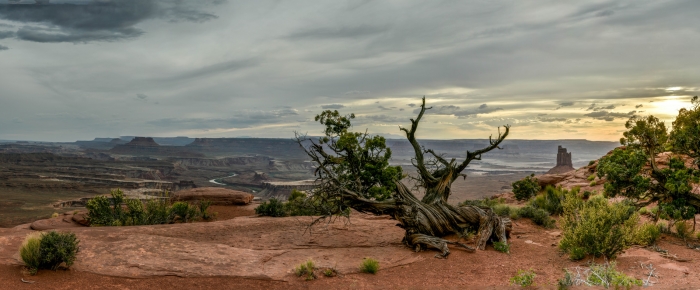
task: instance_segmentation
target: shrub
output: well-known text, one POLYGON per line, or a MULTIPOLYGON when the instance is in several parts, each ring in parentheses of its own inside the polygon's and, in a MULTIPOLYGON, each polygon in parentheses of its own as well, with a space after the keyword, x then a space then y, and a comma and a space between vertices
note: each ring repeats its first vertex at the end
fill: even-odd
POLYGON ((510 245, 504 242, 494 242, 493 245, 495 250, 496 250, 503 253, 509 253, 510 245))
POLYGON ((649 210, 645 207, 643 207, 639 209, 639 214, 642 215, 646 215, 650 214, 649 210))
POLYGON ((156 224, 167 224, 171 222, 173 218, 169 209, 169 205, 168 201, 161 199, 151 199, 146 201, 145 208, 145 224, 153 225, 156 224))
POLYGON ((33 276, 37 271, 41 264, 41 254, 40 249, 41 237, 41 233, 36 232, 28 235, 25 239, 20 248, 20 256, 22 260, 25 264, 29 271, 33 276))
POLYGON ((264 216, 279 217, 287 216, 285 205, 283 202, 275 198, 271 198, 271 199, 262 203, 257 207, 255 209, 256 214, 264 216))
POLYGON ((518 215, 524 218, 529 218, 536 224, 542 226, 546 228, 553 228, 555 225, 555 220, 550 217, 548 212, 542 209, 531 207, 533 206, 526 206, 521 208, 517 211, 518 215))
POLYGON ((596 161, 595 160, 591 160, 590 162, 589 160, 588 166, 593 166, 591 165, 595 164, 596 161))
POLYGON ((504 204, 495 205, 492 209, 494 213, 500 216, 507 217, 512 215, 512 213, 517 212, 517 209, 507 205, 504 204))
POLYGON ((337 270, 334 268, 327 268, 327 269, 323 271, 324 276, 329 277, 333 277, 337 276, 337 270))
POLYGON ((675 223, 675 227, 676 233, 679 237, 685 241, 685 240, 691 236, 692 232, 691 228, 686 221, 679 221, 675 223))
POLYGON ((127 207, 127 211, 124 216, 122 221, 122 225, 141 225, 146 224, 146 215, 143 204, 140 200, 136 199, 127 199, 126 202, 127 207))
POLYGON ((375 274, 378 272, 379 268, 379 264, 377 260, 370 258, 364 258, 360 266, 360 270, 362 273, 366 273, 375 274))
POLYGON ((564 233, 559 246, 566 252, 572 253, 572 249, 579 248, 583 249, 585 254, 591 254, 595 256, 604 256, 608 258, 613 258, 621 251, 630 245, 634 240, 634 230, 639 218, 633 207, 624 202, 611 204, 604 198, 598 197, 584 202, 577 199, 565 199, 562 229, 564 233))
POLYGON ((595 174, 591 174, 591 175, 587 177, 587 179, 589 182, 594 180, 596 176, 595 174))
POLYGON ((199 210, 197 207, 189 205, 187 202, 175 202, 170 209, 172 214, 173 218, 179 218, 179 220, 186 223, 189 221, 193 221, 199 219, 199 210))
POLYGON ((624 287, 628 289, 634 286, 642 286, 644 281, 636 279, 616 270, 616 265, 613 261, 612 263, 600 264, 593 264, 588 268, 581 268, 577 267, 575 274, 567 270, 563 278, 558 280, 559 289, 566 289, 571 286, 602 286, 605 288, 613 287, 617 289, 624 287))
POLYGON ((531 207, 542 209, 548 212, 548 213, 557 215, 561 214, 563 210, 562 203, 564 199, 569 197, 574 198, 578 198, 577 196, 580 189, 575 188, 570 191, 565 189, 560 188, 555 188, 551 186, 547 186, 542 194, 537 195, 529 204, 531 207))
POLYGON ((470 200, 466 200, 458 205, 461 206, 474 206, 484 208, 493 208, 504 203, 504 201, 502 198, 492 199, 486 198, 482 198, 484 199, 470 200))
POLYGON ((106 197, 102 196, 98 196, 91 199, 86 203, 86 208, 88 211, 87 219, 91 225, 96 226, 109 226, 113 225, 115 221, 115 217, 114 212, 112 208, 110 200, 106 197))
POLYGON ((536 178, 534 178, 534 174, 532 174, 521 180, 512 183, 513 191, 516 199, 520 201, 529 199, 540 191, 541 188, 538 183, 536 178))
POLYGON ((581 260, 585 258, 587 253, 585 249, 581 247, 573 247, 569 249, 569 258, 574 261, 581 260))
POLYGON ((518 286, 524 287, 528 287, 533 285, 536 274, 531 270, 518 270, 516 275, 510 279, 511 284, 518 286))
POLYGON ((75 262, 79 241, 74 233, 60 233, 55 231, 51 231, 46 233, 42 234, 40 241, 40 251, 41 261, 40 268, 46 268, 54 270, 58 269, 58 268, 61 263, 65 263, 68 268, 75 262))
POLYGON ((635 242, 640 245, 646 246, 655 244, 655 243, 660 236, 661 232, 660 227, 652 223, 645 223, 637 228, 635 235, 635 242))
POLYGON ((59 213, 55 212, 51 215, 51 218, 55 218, 59 216, 59 213))
POLYGON ((592 187, 597 185, 597 182, 594 180, 590 182, 589 186, 592 187))
POLYGON ((211 205, 211 201, 207 200, 202 200, 198 202, 199 214, 202 218, 202 219, 207 221, 212 220, 215 218, 216 213, 209 213, 208 210, 211 205))
POLYGON ((582 198, 585 199, 586 199, 590 198, 593 194, 592 192, 588 191, 584 191, 582 194, 582 198))
POLYGON ((296 267, 294 271, 296 275, 300 277, 306 275, 306 280, 312 280, 316 278, 315 274, 314 273, 315 267, 315 263, 310 259, 306 262, 301 264, 296 267))

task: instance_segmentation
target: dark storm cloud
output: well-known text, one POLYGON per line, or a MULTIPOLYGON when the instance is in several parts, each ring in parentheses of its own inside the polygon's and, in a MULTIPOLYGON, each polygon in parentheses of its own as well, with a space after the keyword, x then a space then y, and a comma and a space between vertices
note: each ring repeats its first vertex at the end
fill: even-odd
POLYGON ((174 22, 184 21, 197 22, 203 22, 217 17, 212 14, 201 11, 201 6, 222 1, 193 1, 171 0, 92 0, 94 1, 47 5, 0 5, 0 19, 18 22, 25 25, 16 32, 17 39, 36 42, 70 42, 75 43, 97 41, 115 41, 141 36, 144 32, 134 26, 143 21, 154 18, 159 18, 174 22))
POLYGON ((324 109, 341 109, 347 107, 341 104, 330 104, 328 105, 322 105, 321 108, 324 109))
POLYGON ((15 32, 13 31, 0 31, 0 39, 10 38, 15 36, 15 32))

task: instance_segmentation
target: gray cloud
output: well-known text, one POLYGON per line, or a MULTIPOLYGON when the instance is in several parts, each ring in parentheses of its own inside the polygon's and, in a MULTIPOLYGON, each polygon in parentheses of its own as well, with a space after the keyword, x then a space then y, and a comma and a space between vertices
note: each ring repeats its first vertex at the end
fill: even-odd
POLYGON ((142 100, 146 100, 144 99, 148 98, 148 96, 144 94, 140 93, 139 93, 135 95, 138 96, 136 97, 142 100))
POLYGON ((537 119, 541 122, 563 122, 570 121, 569 119, 565 118, 546 117, 540 117, 537 119))
POLYGON ((368 115, 364 116, 360 116, 356 119, 358 120, 360 124, 365 123, 369 121, 373 122, 388 123, 405 123, 409 120, 406 118, 404 118, 386 115, 368 115))
POLYGON ((379 109, 384 110, 392 110, 389 108, 387 108, 383 106, 378 106, 379 109))
POLYGON ((600 111, 596 111, 583 115, 585 116, 593 118, 599 120, 612 121, 616 119, 614 118, 628 118, 632 116, 636 113, 636 111, 632 111, 627 113, 615 112, 611 112, 603 110, 598 110, 600 111))
POLYGON ((322 105, 321 108, 324 109, 341 109, 347 107, 341 104, 330 104, 328 105, 322 105))
POLYGON ((250 110, 236 111, 232 114, 236 117, 224 118, 164 118, 148 122, 148 124, 170 129, 174 128, 181 129, 208 129, 231 128, 248 128, 259 125, 279 123, 287 117, 298 115, 298 111, 294 109, 283 109, 281 110, 261 111, 250 110))
POLYGON ((8 47, 1 45, 0 46, 0 51, 6 50, 10 49, 8 47))
POLYGON ((326 27, 321 27, 308 29, 296 32, 290 35, 289 38, 296 39, 325 39, 348 38, 357 38, 377 34, 388 30, 390 27, 382 26, 358 25, 360 26, 326 27))
MULTIPOLYGON (((503 108, 496 108, 490 107, 486 104, 483 104, 478 107, 472 110, 462 109, 458 106, 452 105, 436 107, 432 109, 428 112, 429 114, 446 115, 453 115, 459 118, 466 118, 475 117, 481 114, 488 114, 494 112, 503 110, 503 108)), ((419 113, 421 109, 415 109, 413 113, 419 113)))
POLYGON ((639 108, 643 107, 643 104, 639 104, 635 106, 635 108, 639 108))
POLYGON ((595 103, 593 103, 585 110, 589 111, 593 111, 610 110, 615 109, 616 107, 615 105, 611 105, 605 106, 597 107, 595 103))
POLYGON ((79 1, 74 0, 64 4, 42 5, 0 5, 0 19, 18 22, 25 25, 16 32, 16 38, 23 40, 37 42, 64 42, 81 43, 96 41, 116 41, 141 36, 145 32, 135 27, 139 23, 148 19, 159 18, 174 22, 186 21, 193 22, 203 22, 217 17, 212 14, 200 10, 202 6, 222 2, 214 0, 194 2, 177 0, 101 0, 79 1))
POLYGON ((15 36, 15 32, 13 31, 0 31, 0 39, 10 38, 15 36))

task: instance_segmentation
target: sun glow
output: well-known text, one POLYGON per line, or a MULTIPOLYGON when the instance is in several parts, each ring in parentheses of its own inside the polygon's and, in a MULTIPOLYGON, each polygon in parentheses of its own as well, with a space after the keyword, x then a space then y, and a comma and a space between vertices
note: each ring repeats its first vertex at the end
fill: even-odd
POLYGON ((652 108, 650 108, 648 113, 660 115, 656 117, 665 119, 669 118, 674 119, 678 115, 678 111, 682 108, 686 108, 690 107, 690 103, 689 98, 675 98, 671 99, 667 99, 655 102, 651 104, 652 108))

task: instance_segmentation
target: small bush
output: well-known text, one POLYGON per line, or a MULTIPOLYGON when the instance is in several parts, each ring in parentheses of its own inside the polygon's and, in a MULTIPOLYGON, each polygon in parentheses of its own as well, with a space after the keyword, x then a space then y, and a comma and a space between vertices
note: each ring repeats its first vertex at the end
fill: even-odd
POLYGON ((562 189, 561 187, 555 188, 551 186, 547 186, 544 191, 544 192, 536 196, 529 204, 531 207, 542 209, 553 215, 557 215, 561 214, 563 210, 562 203, 565 198, 578 198, 579 187, 577 187, 571 190, 562 189))
POLYGON ((511 215, 513 212, 517 212, 517 209, 507 205, 503 204, 495 205, 492 209, 494 213, 498 215, 503 217, 507 217, 511 215))
POLYGON ((616 270, 616 265, 613 261, 612 263, 600 264, 593 264, 588 268, 581 268, 577 267, 575 274, 567 270, 563 278, 558 280, 558 285, 559 289, 566 289, 572 286, 601 286, 607 289, 611 287, 618 289, 622 287, 629 289, 634 286, 642 286, 644 281, 636 279, 616 270))
POLYGON ((317 277, 314 273, 315 267, 315 263, 310 259, 306 262, 301 264, 296 267, 294 271, 296 275, 300 277, 306 275, 306 280, 313 280, 317 277))
POLYGON ((472 200, 466 200, 458 205, 461 206, 474 206, 482 208, 493 208, 504 203, 504 201, 502 198, 492 199, 486 198, 482 198, 484 199, 472 200))
POLYGON ((28 235, 25 239, 20 248, 20 256, 22 260, 25 264, 29 271, 33 275, 35 275, 41 264, 41 253, 40 249, 41 237, 41 233, 36 232, 28 235))
POLYGON ((532 174, 521 180, 512 183, 513 191, 516 199, 520 201, 529 199, 540 191, 541 188, 536 178, 534 178, 534 174, 532 174))
POLYGON ((593 194, 592 192, 588 191, 584 191, 582 194, 582 198, 585 199, 589 199, 593 194))
POLYGON ((572 249, 579 248, 583 249, 586 254, 591 254, 595 256, 604 256, 608 258, 613 258, 620 252, 629 246, 634 240, 635 227, 639 219, 634 207, 623 202, 611 204, 605 198, 597 197, 584 202, 578 199, 566 199, 564 205, 564 213, 562 217, 562 224, 563 236, 559 247, 566 252, 572 253, 572 249))
POLYGON ((199 216, 199 210, 197 207, 191 206, 186 202, 175 202, 170 209, 173 217, 175 218, 179 218, 180 221, 187 223, 188 221, 192 221, 196 220, 199 216))
POLYGON ((494 242, 493 245, 495 250, 496 250, 503 253, 509 253, 510 247, 510 245, 504 242, 494 242))
POLYGON ((74 233, 61 233, 53 231, 42 234, 40 241, 41 263, 40 267, 55 270, 64 262, 68 268, 71 266, 75 260, 78 249, 79 241, 74 233))
POLYGON ((587 181, 589 181, 589 182, 594 180, 596 176, 595 174, 592 174, 587 177, 587 181))
POLYGON ((661 234, 660 227, 652 223, 645 223, 637 228, 635 235, 635 242, 640 245, 645 246, 653 245, 657 241, 661 234))
POLYGON ((648 215, 650 214, 649 210, 645 207, 641 207, 639 210, 639 214, 642 215, 648 215))
POLYGON ((275 198, 271 198, 271 199, 262 203, 257 207, 255 209, 256 214, 263 216, 279 217, 283 217, 288 215, 286 210, 285 204, 281 201, 275 198))
POLYGON ((535 208, 531 206, 526 206, 521 208, 517 211, 518 215, 524 218, 529 218, 536 224, 546 228, 553 228, 555 225, 555 220, 550 217, 549 213, 545 210, 539 208, 535 208))
POLYGON ((588 166, 590 166, 594 165, 596 161, 595 160, 591 160, 590 162, 589 160, 588 166))
POLYGON ((329 277, 333 277, 337 276, 337 270, 333 268, 327 268, 327 269, 323 271, 324 276, 329 277))
POLYGON ((55 218, 59 216, 59 213, 55 212, 51 215, 51 218, 55 218))
POLYGON ((379 268, 379 263, 377 260, 370 258, 364 258, 360 266, 360 270, 362 273, 366 273, 375 274, 378 272, 379 268))
POLYGON ((571 260, 576 261, 584 259, 586 256, 587 252, 584 248, 580 247, 573 247, 569 249, 569 257, 571 260))
POLYGON ((169 209, 169 205, 168 201, 161 199, 151 199, 145 202, 145 224, 151 225, 160 224, 167 224, 171 222, 173 218, 169 209))
POLYGON ((537 275, 531 270, 518 270, 516 275, 510 279, 511 284, 518 286, 524 287, 528 287, 533 285, 534 283, 534 279, 537 275))
POLYGON ((199 214, 201 216, 203 220, 207 221, 215 219, 216 213, 209 213, 208 210, 212 203, 211 201, 207 200, 202 200, 198 202, 199 214))
POLYGON ((684 240, 685 240, 690 237, 692 233, 692 229, 691 228, 686 221, 679 221, 675 223, 675 227, 676 233, 678 237, 684 240))
POLYGON ((589 185, 591 187, 598 185, 596 184, 598 183, 594 180, 595 181, 591 181, 589 185))

